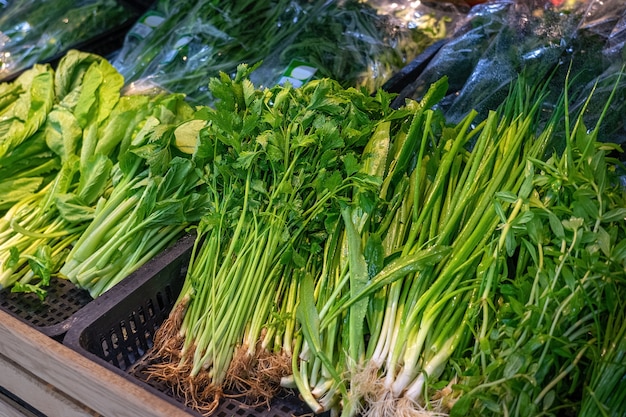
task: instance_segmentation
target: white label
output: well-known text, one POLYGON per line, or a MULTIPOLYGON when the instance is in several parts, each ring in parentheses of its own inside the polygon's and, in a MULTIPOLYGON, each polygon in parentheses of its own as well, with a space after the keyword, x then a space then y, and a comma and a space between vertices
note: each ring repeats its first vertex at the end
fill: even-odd
POLYGON ((149 36, 152 31, 157 27, 161 25, 166 19, 162 16, 153 12, 148 12, 142 16, 138 22, 133 26, 129 32, 129 36, 133 36, 138 38, 141 40, 149 36))
POLYGON ((288 82, 295 88, 299 88, 306 83, 313 77, 317 70, 315 67, 313 67, 302 61, 292 60, 281 76, 277 83, 279 85, 283 85, 288 82))

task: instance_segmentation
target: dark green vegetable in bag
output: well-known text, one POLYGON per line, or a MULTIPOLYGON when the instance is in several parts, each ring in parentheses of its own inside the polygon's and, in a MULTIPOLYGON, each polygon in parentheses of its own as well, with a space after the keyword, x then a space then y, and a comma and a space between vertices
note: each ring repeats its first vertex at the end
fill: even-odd
MULTIPOLYGON (((346 0, 328 2, 313 13, 302 25, 294 39, 265 59, 263 64, 251 78, 255 83, 271 86, 273 82, 281 82, 281 76, 295 61, 309 68, 315 78, 331 78, 336 80, 344 87, 365 87, 370 93, 379 88, 394 74, 399 71, 431 44, 447 35, 447 27, 457 14, 439 12, 424 5, 406 6, 413 16, 396 17, 383 7, 377 8, 369 5, 367 1, 346 0)), ((299 86, 297 79, 287 78, 295 87, 299 86)))
POLYGON ((175 3, 163 0, 148 15, 156 26, 146 27, 148 20, 140 19, 141 28, 131 29, 125 43, 135 46, 124 47, 112 63, 122 74, 132 90, 141 90, 154 87, 177 93, 183 93, 203 104, 209 104, 212 100, 208 87, 209 78, 223 72, 233 76, 240 63, 254 64, 263 59, 285 43, 299 28, 301 20, 311 11, 293 0, 243 1, 233 2, 213 0, 198 2, 175 3))
POLYGON ((0 12, 0 79, 6 79, 37 63, 46 62, 59 54, 108 30, 118 27, 123 23, 134 17, 135 12, 114 0, 81 0, 77 1, 65 0, 60 1, 45 0, 41 1, 17 1, 9 3, 5 9, 0 12))

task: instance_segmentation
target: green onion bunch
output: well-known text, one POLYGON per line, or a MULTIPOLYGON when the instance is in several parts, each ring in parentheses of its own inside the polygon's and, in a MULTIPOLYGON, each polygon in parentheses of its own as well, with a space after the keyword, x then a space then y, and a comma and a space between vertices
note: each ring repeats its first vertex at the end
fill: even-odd
POLYGON ((205 180, 209 190, 209 213, 200 222, 197 241, 184 288, 169 320, 160 330, 153 353, 159 364, 153 367, 152 376, 170 384, 193 405, 205 398, 209 410, 216 405, 223 394, 231 390, 243 392, 254 401, 261 401, 280 388, 281 378, 289 375, 295 334, 298 330, 294 315, 301 281, 322 264, 324 242, 340 218, 339 202, 349 199, 355 188, 371 196, 380 180, 362 169, 364 147, 372 140, 371 133, 388 116, 394 131, 382 131, 383 137, 398 134, 407 112, 396 112, 389 108, 390 97, 384 93, 372 97, 354 89, 343 89, 337 82, 327 79, 314 81, 299 89, 288 86, 257 90, 246 77, 251 69, 241 65, 237 77, 231 80, 226 74, 211 81, 212 94, 220 98, 215 108, 206 111, 207 126, 201 130, 194 153, 196 160, 205 159, 205 180))

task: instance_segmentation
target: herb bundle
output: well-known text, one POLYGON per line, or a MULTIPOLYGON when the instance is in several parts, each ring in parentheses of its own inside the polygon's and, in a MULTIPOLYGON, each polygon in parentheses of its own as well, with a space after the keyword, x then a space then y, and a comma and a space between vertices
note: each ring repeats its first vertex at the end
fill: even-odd
POLYGON ((370 97, 353 89, 344 90, 336 82, 326 79, 312 82, 301 89, 286 87, 258 90, 245 78, 250 71, 242 65, 233 81, 225 74, 211 81, 212 93, 220 98, 214 110, 206 110, 207 126, 201 130, 195 152, 197 161, 206 157, 206 182, 209 188, 209 213, 200 223, 197 243, 184 287, 174 312, 158 334, 153 356, 163 362, 154 366, 153 376, 171 384, 195 403, 207 398, 209 410, 216 405, 224 390, 236 386, 247 391, 249 396, 258 398, 272 386, 279 387, 280 377, 288 375, 295 320, 287 316, 295 311, 293 292, 299 284, 298 277, 317 261, 329 228, 339 219, 338 201, 349 196, 355 187, 367 192, 377 181, 359 169, 362 150, 376 124, 392 114, 387 96, 370 97), (254 367, 263 362, 259 358, 273 362, 282 372, 259 385, 254 367))

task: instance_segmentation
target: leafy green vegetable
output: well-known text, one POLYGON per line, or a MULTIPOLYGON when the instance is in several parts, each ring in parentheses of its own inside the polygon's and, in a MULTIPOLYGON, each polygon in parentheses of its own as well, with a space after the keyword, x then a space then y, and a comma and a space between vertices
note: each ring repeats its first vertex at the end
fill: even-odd
POLYGON ((18 201, 23 197, 36 191, 49 179, 49 174, 58 169, 58 161, 54 161, 41 136, 37 132, 44 123, 55 101, 54 88, 54 74, 49 66, 37 65, 31 69, 25 72, 13 82, 1 84, 0 91, 1 96, 0 119, 0 189, 5 191, 0 194, 0 214, 13 203, 18 201))
POLYGON ((0 224, 0 287, 18 291, 33 291, 43 298, 51 276, 70 277, 75 284, 90 291, 94 298, 114 285, 180 235, 185 226, 200 218, 204 199, 193 191, 202 182, 190 159, 179 156, 171 148, 173 132, 180 121, 187 120, 195 113, 180 95, 119 97, 123 78, 103 57, 71 50, 60 62, 55 72, 44 66, 35 68, 47 75, 46 89, 38 85, 39 94, 49 93, 50 102, 41 103, 20 92, 25 80, 34 79, 32 69, 14 82, 2 85, 7 94, 14 94, 14 102, 6 101, 5 113, 29 110, 34 117, 24 116, 25 123, 14 122, 9 133, 18 132, 21 136, 6 134, 6 151, 0 169, 12 176, 0 183, 0 204, 4 209, 0 224), (13 138, 27 136, 21 142, 13 138), (118 216, 110 219, 111 211, 118 216), (28 157, 33 161, 19 160, 28 157))
MULTIPOLYGON (((173 2, 169 0, 160 0, 146 17, 158 18, 159 24, 147 31, 130 31, 125 41, 129 46, 124 46, 112 64, 123 74, 130 89, 138 90, 155 86, 168 91, 184 93, 201 103, 208 104, 212 101, 208 87, 209 78, 216 76, 221 72, 234 76, 240 63, 255 64, 288 41, 310 10, 296 2, 291 0, 247 1, 231 2, 212 0, 204 0, 200 2, 173 2)), ((141 29, 146 25, 140 20, 141 29)))
POLYGON ((213 103, 207 80, 223 72, 235 77, 237 65, 244 63, 251 66, 264 62, 249 78, 257 85, 270 87, 288 80, 296 87, 313 76, 317 78, 332 78, 345 87, 365 87, 372 92, 430 44, 446 35, 447 17, 439 18, 437 28, 416 18, 406 22, 379 11, 362 1, 321 2, 286 0, 248 1, 235 3, 215 0, 205 0, 198 3, 161 0, 141 18, 125 39, 125 44, 114 62, 132 90, 158 88, 183 93, 205 105, 213 103), (300 63, 292 72, 287 68, 294 63, 300 63), (296 75, 302 69, 304 74, 296 75))
MULTIPOLYGON (((91 175, 85 174, 77 190, 77 197, 82 201, 90 202, 102 194, 92 192, 99 185, 106 184, 109 188, 107 198, 99 198, 97 209, 85 230, 72 248, 59 272, 78 286, 89 290, 94 299, 102 294, 154 256, 179 236, 186 226, 199 221, 206 204, 206 193, 198 194, 201 183, 200 174, 190 159, 174 155, 171 149, 173 133, 181 121, 186 120, 193 112, 182 100, 182 96, 170 95, 160 99, 152 99, 149 107, 142 100, 134 111, 147 121, 134 136, 130 144, 119 157, 119 162, 113 168, 111 175, 102 175, 94 161, 88 161, 87 166, 91 175)), ((125 106, 119 114, 127 117, 130 110, 125 106)), ((118 124, 119 118, 114 116, 110 122, 118 124)))
MULTIPOLYGON (((155 349, 154 355, 166 354, 167 360, 157 367, 167 382, 193 397, 203 395, 210 402, 219 400, 224 387, 237 386, 253 399, 266 396, 263 391, 279 388, 280 377, 288 375, 296 315, 308 314, 296 306, 299 285, 308 279, 308 270, 322 257, 320 251, 328 233, 340 219, 339 201, 349 196, 355 188, 365 192, 376 189, 377 181, 360 171, 362 150, 370 139, 372 128, 394 111, 384 104, 390 101, 370 96, 352 89, 343 89, 337 82, 326 79, 313 81, 299 89, 278 86, 264 90, 255 89, 247 78, 252 68, 241 66, 233 80, 225 74, 211 80, 212 93, 218 98, 214 109, 203 111, 208 123, 199 133, 199 142, 195 147, 195 162, 204 161, 206 183, 209 189, 208 213, 199 224, 197 246, 176 311, 185 310, 181 325, 165 326, 159 338, 165 342, 155 349), (282 364, 278 376, 266 376, 261 388, 257 381, 261 376, 254 371, 265 362, 265 358, 282 364), (169 342, 180 337, 181 350, 170 355, 169 342), (194 390, 195 381, 205 381, 208 388, 201 393, 194 390), (237 301, 224 304, 225 299, 237 301)), ((315 319, 311 320, 307 337, 315 337, 315 319)), ((340 374, 334 374, 335 380, 341 381, 340 374)))
POLYGON ((556 151, 545 158, 531 160, 525 195, 521 195, 515 211, 500 226, 508 235, 499 239, 507 245, 507 256, 500 259, 493 280, 497 285, 485 305, 473 354, 459 361, 460 377, 458 388, 461 396, 450 415, 499 415, 516 416, 569 414, 581 411, 595 415, 622 409, 623 396, 608 394, 620 383, 603 371, 624 375, 620 344, 626 279, 623 257, 615 255, 624 244, 625 233, 623 210, 626 195, 619 181, 620 171, 615 169, 617 161, 607 156, 608 152, 621 151, 616 145, 604 144, 598 141, 598 126, 589 131, 585 126, 580 113, 570 129, 567 100, 564 105, 566 129, 565 146, 562 152, 556 151), (607 339, 616 336, 615 343, 609 348, 607 339), (605 358, 605 353, 616 361, 605 358))

